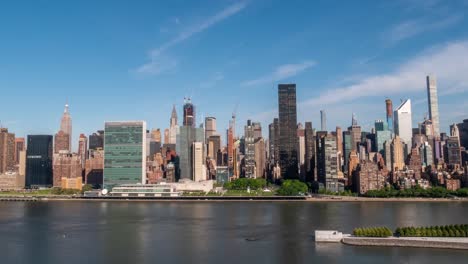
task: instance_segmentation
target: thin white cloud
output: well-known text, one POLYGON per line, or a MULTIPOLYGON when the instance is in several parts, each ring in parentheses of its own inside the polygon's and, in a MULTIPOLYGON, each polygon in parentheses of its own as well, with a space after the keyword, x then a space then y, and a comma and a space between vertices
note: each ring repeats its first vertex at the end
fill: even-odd
MULTIPOLYGON (((159 60, 162 53, 174 46, 192 37, 193 36, 206 30, 220 22, 238 13, 247 7, 247 2, 243 1, 231 5, 200 23, 192 27, 188 28, 180 33, 174 38, 165 43, 158 47, 150 51, 150 61, 147 63, 137 68, 135 72, 139 74, 150 74, 154 75, 159 74, 163 72, 165 68, 159 60)), ((175 22, 176 24, 180 24, 180 19, 176 17, 175 22)), ((174 64, 171 65, 175 66, 174 64)))
POLYGON ((398 94, 407 94, 412 92, 425 90, 425 76, 429 74, 435 74, 438 79, 439 93, 442 94, 446 93, 445 88, 450 87, 450 94, 455 92, 460 93, 468 90, 468 63, 465 58, 468 58, 468 41, 460 41, 429 49, 412 59, 396 68, 393 72, 363 78, 350 85, 329 90, 315 98, 303 102, 304 105, 311 106, 320 106, 340 103, 344 101, 350 101, 365 97, 380 96, 388 96, 398 94))
POLYGON ((301 63, 295 64, 288 64, 282 65, 276 68, 273 72, 269 74, 256 79, 245 81, 240 84, 243 86, 252 86, 276 82, 295 76, 303 72, 316 64, 314 61, 305 61, 301 63))
POLYGON ((156 75, 160 74, 164 72, 168 72, 174 69, 178 64, 177 60, 173 59, 174 58, 159 56, 158 58, 154 58, 149 62, 139 67, 136 71, 137 74, 142 75, 156 75))
POLYGON ((220 72, 218 72, 213 75, 215 76, 213 76, 207 80, 203 81, 200 85, 200 87, 205 88, 211 88, 216 86, 216 84, 217 84, 224 79, 224 75, 220 72))
POLYGON ((405 21, 394 26, 388 31, 384 33, 382 37, 384 41, 388 44, 394 44, 401 41, 415 36, 424 33, 432 31, 440 30, 454 25, 461 21, 463 17, 462 15, 453 15, 443 18, 445 19, 436 19, 434 22, 433 18, 431 19, 417 19, 405 21))

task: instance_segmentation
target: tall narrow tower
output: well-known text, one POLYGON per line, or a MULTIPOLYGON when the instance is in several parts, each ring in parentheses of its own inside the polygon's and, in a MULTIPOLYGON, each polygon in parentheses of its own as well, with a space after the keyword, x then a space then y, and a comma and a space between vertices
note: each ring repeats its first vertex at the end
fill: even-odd
POLYGON ((440 131, 439 114, 438 103, 437 88, 437 84, 436 77, 434 76, 427 76, 426 79, 427 89, 428 99, 429 117, 431 120, 433 125, 434 135, 436 137, 440 137, 440 131))
POLYGON ((386 105, 386 119, 388 127, 388 128, 392 133, 394 129, 393 128, 394 123, 393 122, 393 108, 392 101, 390 99, 386 99, 385 101, 386 105))
POLYGON ((326 124, 326 115, 325 110, 320 110, 321 124, 321 131, 327 131, 326 124))
POLYGON ((296 84, 278 84, 279 124, 279 160, 282 177, 286 179, 298 179, 298 149, 297 124, 297 115, 296 92, 296 84))
POLYGON ((63 117, 62 115, 60 129, 63 133, 68 135, 69 142, 68 146, 70 151, 72 150, 72 120, 69 111, 69 106, 70 105, 66 104, 64 110, 63 117))

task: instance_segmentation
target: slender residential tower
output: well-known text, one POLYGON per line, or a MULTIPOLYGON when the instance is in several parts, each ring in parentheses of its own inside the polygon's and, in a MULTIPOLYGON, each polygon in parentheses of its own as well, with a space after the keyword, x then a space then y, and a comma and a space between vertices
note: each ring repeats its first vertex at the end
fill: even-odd
POLYGON ((433 125, 434 135, 434 136, 439 137, 440 137, 440 129, 439 116, 438 103, 437 88, 437 84, 436 77, 434 76, 428 76, 426 77, 427 89, 428 99, 429 117, 431 120, 433 125))
POLYGON ((393 108, 392 101, 390 99, 386 99, 385 101, 386 105, 386 120, 387 122, 388 128, 392 133, 393 131, 393 108))
POLYGON ((326 124, 326 115, 325 110, 320 110, 321 124, 321 131, 327 131, 326 124))

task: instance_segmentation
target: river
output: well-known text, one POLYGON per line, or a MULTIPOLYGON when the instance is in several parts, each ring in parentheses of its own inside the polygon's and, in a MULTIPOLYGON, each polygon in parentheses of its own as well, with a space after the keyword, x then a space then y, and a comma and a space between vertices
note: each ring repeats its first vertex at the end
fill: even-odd
POLYGON ((260 202, 190 202, 176 201, 172 202, 78 201, 50 201, 46 202, 0 202, 0 264, 16 263, 52 264, 65 263, 249 263, 421 263, 468 263, 468 251, 406 248, 356 247, 339 244, 315 244, 312 235, 315 229, 337 230, 349 233, 357 226, 387 226, 393 229, 398 226, 468 224, 468 203, 458 202, 260 202))

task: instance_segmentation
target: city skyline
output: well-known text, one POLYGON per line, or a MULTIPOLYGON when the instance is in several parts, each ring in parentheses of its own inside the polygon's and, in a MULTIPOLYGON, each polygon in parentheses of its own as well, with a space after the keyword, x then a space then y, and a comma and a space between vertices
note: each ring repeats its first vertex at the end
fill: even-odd
MULTIPOLYGON (((69 102, 74 131, 72 141, 75 150, 80 132, 88 135, 103 128, 106 120, 146 120, 149 128, 169 128, 167 120, 174 103, 180 117, 184 97, 191 97, 197 108, 196 119, 200 123, 205 115, 217 117, 218 132, 226 129, 233 110, 237 108, 236 131, 242 131, 242 127, 248 119, 261 123, 265 127, 278 115, 275 101, 277 83, 297 83, 298 122, 312 121, 313 127, 320 127, 320 109, 326 111, 328 128, 349 126, 349 116, 342 113, 355 113, 363 129, 369 131, 376 119, 385 119, 385 111, 381 102, 390 97, 397 106, 400 99, 411 99, 413 108, 413 128, 428 114, 425 76, 431 74, 437 75, 441 132, 448 132, 449 125, 465 118, 467 114, 466 93, 468 81, 465 76, 468 66, 462 59, 468 55, 468 34, 463 30, 468 22, 464 17, 465 3, 455 1, 440 8, 441 2, 421 3, 364 3, 374 19, 382 12, 396 12, 397 16, 380 20, 372 27, 363 16, 358 23, 363 32, 352 36, 348 31, 353 31, 353 25, 343 26, 343 22, 364 12, 348 3, 342 3, 342 10, 331 10, 326 4, 304 3, 298 7, 274 1, 268 2, 271 8, 266 8, 265 1, 240 1, 220 2, 209 1, 202 3, 203 9, 177 4, 150 4, 132 5, 132 10, 127 10, 125 4, 113 6, 113 15, 105 12, 105 5, 97 5, 94 14, 87 11, 85 2, 75 7, 78 16, 86 15, 97 21, 94 29, 88 22, 77 26, 75 16, 66 19, 55 11, 68 8, 56 2, 50 10, 32 17, 19 15, 19 6, 11 2, 4 10, 12 11, 1 15, 1 24, 16 24, 10 28, 0 28, 6 40, 0 44, 1 66, 0 86, 6 89, 0 109, 2 126, 7 127, 21 137, 31 134, 56 134, 64 103, 69 102), (131 18, 141 14, 141 19, 130 19, 127 27, 121 29, 110 23, 117 23, 125 10, 131 18), (117 43, 99 37, 106 29, 113 29, 105 36, 119 38, 130 35, 135 38, 117 43), (72 34, 76 37, 92 39, 92 44, 75 45, 66 39, 72 34), (276 21, 277 14, 284 10, 294 13, 294 19, 288 22, 276 21), (27 46, 17 44, 23 41, 15 35, 19 31, 29 35, 27 46), (34 34, 38 26, 47 27, 46 36, 34 34), (50 16, 39 25, 28 22, 43 16, 50 16), (334 20, 340 16, 340 28, 325 16, 331 13, 334 20), (334 38, 347 39, 346 43, 335 44, 334 38), (265 23, 254 24, 257 14, 265 23), (346 8, 356 11, 351 15, 345 13, 346 8), (251 92, 255 101, 244 95, 251 92), (23 18, 24 23, 11 23, 23 18), (261 33, 263 38, 250 38, 261 33), (345 51, 341 51, 341 45, 347 45, 345 51), (118 59, 123 51, 125 59, 118 59), (361 41, 365 34, 366 44, 361 41), (322 16, 314 10, 321 10, 322 16), (310 45, 317 46, 311 51, 310 45), (62 25, 55 23, 61 19, 62 25)), ((29 12, 38 7, 33 4, 24 8, 29 12)))

